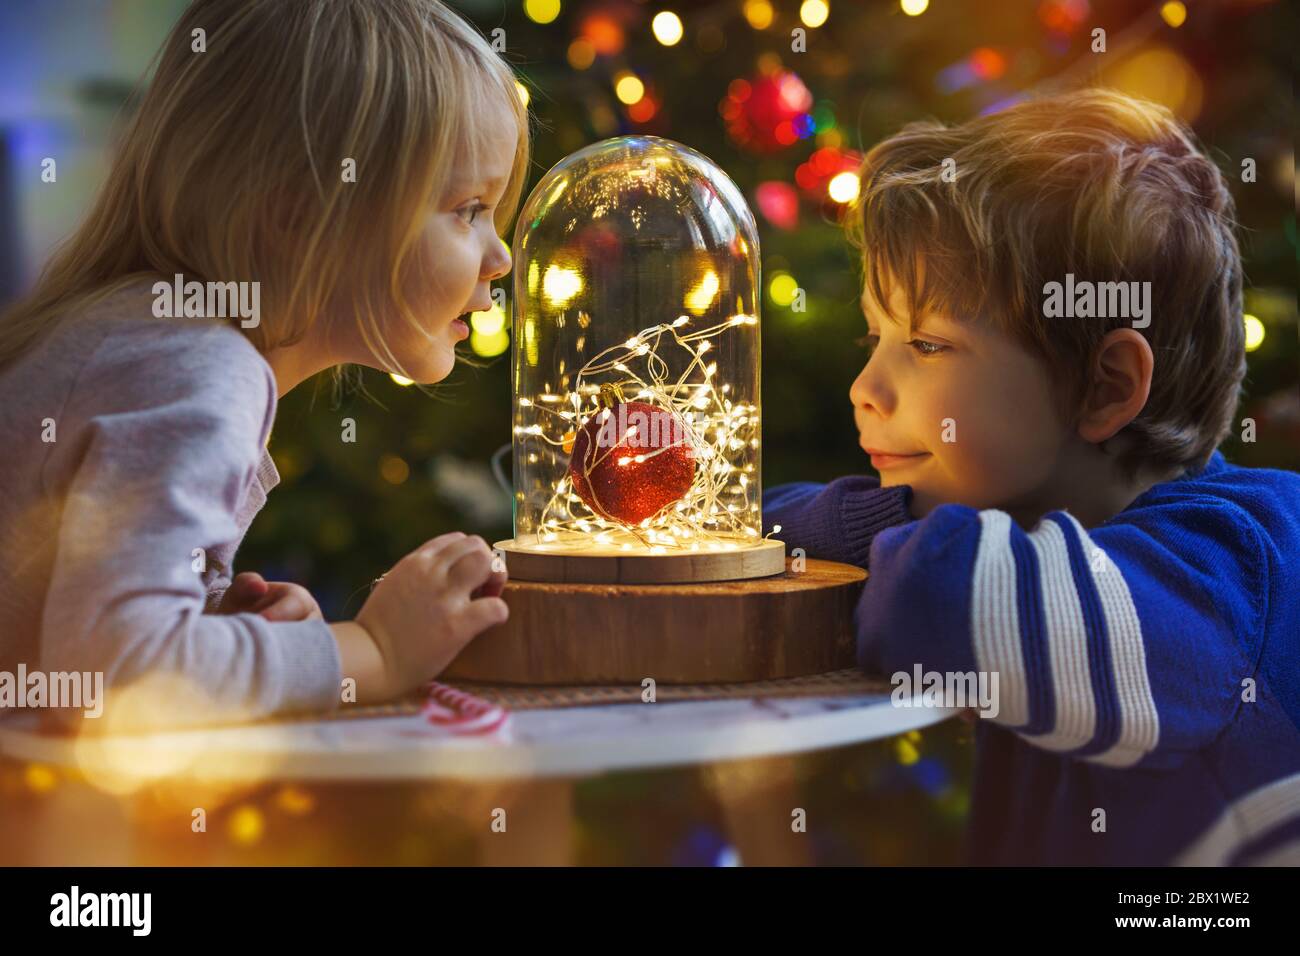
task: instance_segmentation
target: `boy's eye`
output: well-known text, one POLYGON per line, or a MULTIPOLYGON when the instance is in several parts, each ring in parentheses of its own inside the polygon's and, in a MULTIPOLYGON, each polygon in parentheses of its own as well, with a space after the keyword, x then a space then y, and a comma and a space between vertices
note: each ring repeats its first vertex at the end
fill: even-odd
POLYGON ((476 201, 456 210, 456 215, 467 225, 473 225, 478 214, 487 210, 489 207, 480 201, 476 201))
POLYGON ((947 350, 947 346, 931 342, 924 340, 914 339, 906 343, 910 346, 919 354, 925 356, 933 356, 947 350))

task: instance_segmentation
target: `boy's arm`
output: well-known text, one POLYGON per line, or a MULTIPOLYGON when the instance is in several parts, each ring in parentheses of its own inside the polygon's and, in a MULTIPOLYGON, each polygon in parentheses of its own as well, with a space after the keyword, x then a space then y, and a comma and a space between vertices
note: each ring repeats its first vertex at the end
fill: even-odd
POLYGON ((1210 498, 1163 507, 1150 507, 1087 532, 1066 512, 1052 512, 1030 533, 1021 529, 1004 512, 943 505, 921 521, 880 534, 871 550, 872 571, 856 612, 859 660, 865 668, 887 674, 921 671, 997 673, 996 721, 1037 747, 1109 766, 1171 766, 1185 754, 1205 746, 1227 725, 1242 702, 1242 679, 1254 675, 1260 652, 1266 561, 1254 521, 1236 506, 1210 498))
POLYGON ((866 476, 849 476, 824 484, 805 482, 783 485, 765 491, 763 497, 763 529, 765 534, 778 524, 782 527, 776 536, 791 548, 802 548, 807 556, 866 567, 873 539, 880 531, 909 521, 910 487, 881 488, 877 479, 866 476))

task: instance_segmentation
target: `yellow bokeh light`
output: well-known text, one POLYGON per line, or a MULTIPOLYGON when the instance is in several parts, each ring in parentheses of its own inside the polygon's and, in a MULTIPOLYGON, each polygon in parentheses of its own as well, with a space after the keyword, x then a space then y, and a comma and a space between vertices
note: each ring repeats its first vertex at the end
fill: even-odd
POLYGON ((857 172, 846 171, 833 176, 828 185, 828 194, 833 201, 843 204, 849 204, 858 198, 860 186, 860 182, 857 172))
POLYGON ((903 13, 909 16, 918 16, 925 12, 929 4, 928 0, 901 0, 900 5, 903 13))
POLYGON ((526 15, 535 22, 541 24, 547 24, 552 22, 559 16, 561 5, 560 0, 524 0, 523 6, 526 15))
POLYGON ((828 147, 834 149, 840 148, 843 144, 843 134, 837 129, 830 129, 818 133, 816 139, 818 147, 828 147))
POLYGON ((615 82, 615 92, 618 99, 625 105, 632 105, 640 101, 644 95, 644 83, 632 73, 624 71, 617 76, 615 82))
POLYGON ((1187 12, 1185 5, 1177 0, 1171 0, 1162 5, 1160 9, 1160 15, 1170 27, 1177 28, 1181 26, 1186 20, 1187 12))
POLYGON ((716 273, 711 269, 704 274, 696 285, 689 290, 684 299, 684 305, 687 310, 697 315, 704 313, 713 303, 717 296, 720 286, 719 279, 716 273))
MULTIPOLYGON (((219 793, 229 790, 234 780, 250 782, 274 779, 286 751, 285 731, 264 724, 259 732, 259 747, 231 747, 225 727, 253 719, 254 713, 220 700, 199 683, 179 675, 156 671, 108 692, 102 719, 85 721, 72 746, 78 774, 90 786, 104 793, 125 797, 148 788, 155 795, 168 787, 175 794, 195 785, 204 788, 207 800, 227 799, 219 793)), ((185 807, 215 804, 186 802, 185 807)))
POLYGON ((539 347, 537 329, 537 323, 535 317, 530 315, 526 317, 523 323, 522 335, 525 360, 529 366, 537 366, 539 359, 539 347))
POLYGON ((750 25, 755 29, 762 30, 767 28, 773 21, 774 13, 771 3, 766 0, 746 0, 743 7, 743 14, 750 25))
POLYGON ((797 281, 789 274, 782 272, 777 272, 770 281, 768 289, 769 295, 773 302, 779 306, 786 307, 790 305, 798 289, 797 281))
POLYGON ((175 726, 179 712, 200 723, 217 712, 213 699, 193 681, 181 676, 159 671, 154 671, 109 695, 102 720, 87 721, 74 742, 74 754, 78 769, 91 786, 106 793, 121 795, 134 793, 148 784, 187 772, 204 757, 201 746, 178 746, 164 735, 161 740, 146 731, 175 726))
POLYGON ((567 53, 568 62, 574 69, 581 70, 588 69, 595 60, 595 49, 591 42, 584 38, 577 38, 569 45, 567 53))
POLYGON ((915 764, 919 759, 919 752, 912 742, 905 738, 901 738, 896 741, 895 746, 898 762, 904 765, 909 766, 915 764))
POLYGON ((383 454, 380 459, 380 472, 382 477, 391 484, 398 485, 402 484, 409 478, 410 470, 408 463, 400 457, 392 454, 383 454))
POLYGON ((304 815, 311 812, 315 805, 315 799, 311 792, 292 785, 286 785, 280 789, 276 796, 276 805, 286 813, 297 816, 304 815))
POLYGON ((1192 66, 1178 53, 1166 47, 1152 47, 1139 51, 1127 59, 1121 61, 1103 73, 1104 82, 1126 93, 1164 105, 1186 122, 1192 122, 1200 112, 1203 96, 1202 82, 1192 66))
POLYGON ((502 309, 494 302, 489 310, 470 313, 470 324, 473 331, 486 336, 493 336, 501 331, 505 323, 505 315, 502 309))
POLYGON ((246 805, 238 808, 232 812, 228 822, 228 833, 233 842, 247 846, 257 843, 262 837, 265 830, 265 823, 263 815, 256 807, 246 805))
POLYGON ((1252 352, 1261 347, 1266 335, 1265 326, 1259 318, 1251 314, 1244 314, 1245 340, 1245 351, 1252 352))
POLYGON ((826 0, 804 0, 800 8, 800 18, 805 25, 811 28, 821 27, 826 21, 829 14, 829 6, 826 0))
POLYGON ((683 27, 682 22, 676 14, 670 11, 663 11, 655 15, 652 21, 652 30, 656 38, 662 45, 673 46, 681 40, 683 33, 683 27))
POLYGON ((46 793, 54 789, 57 783, 57 775, 50 767, 40 764, 31 764, 25 768, 23 775, 24 782, 28 789, 37 794, 46 793))
POLYGON ((542 279, 543 294, 550 304, 558 308, 563 308, 576 297, 583 287, 582 276, 575 270, 554 265, 550 265, 546 270, 542 279))
POLYGON ((396 384, 403 387, 409 386, 413 384, 413 380, 396 373, 390 373, 390 379, 396 384))
POLYGON ((484 357, 492 357, 502 354, 510 345, 510 335, 502 329, 493 334, 484 334, 476 332, 471 334, 470 345, 475 354, 484 357))
POLYGON ((516 88, 521 101, 526 108, 530 102, 530 94, 527 88, 520 82, 516 81, 516 88))

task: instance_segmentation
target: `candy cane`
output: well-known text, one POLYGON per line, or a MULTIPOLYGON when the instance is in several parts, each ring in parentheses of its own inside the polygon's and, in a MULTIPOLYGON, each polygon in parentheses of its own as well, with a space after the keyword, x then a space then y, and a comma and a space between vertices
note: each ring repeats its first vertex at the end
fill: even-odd
POLYGON ((431 723, 443 727, 457 734, 489 734, 501 729, 509 719, 509 711, 499 705, 439 682, 432 681, 426 686, 427 698, 420 713, 431 723))

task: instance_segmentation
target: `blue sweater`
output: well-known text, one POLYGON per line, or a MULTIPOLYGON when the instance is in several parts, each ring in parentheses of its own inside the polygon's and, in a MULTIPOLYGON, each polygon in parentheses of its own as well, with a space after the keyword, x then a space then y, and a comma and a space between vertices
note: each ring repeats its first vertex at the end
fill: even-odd
POLYGON ((1218 452, 1203 470, 1153 487, 1104 524, 1086 531, 1068 512, 1051 512, 1030 532, 1001 512, 944 504, 919 521, 907 515, 909 488, 883 489, 868 476, 780 486, 764 494, 764 531, 781 524, 780 539, 814 557, 858 564, 871 570, 854 619, 860 664, 874 672, 997 672, 1001 712, 978 723, 968 856, 980 864, 1299 864, 1300 855, 1300 474, 1229 466, 1218 452))

